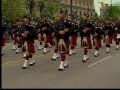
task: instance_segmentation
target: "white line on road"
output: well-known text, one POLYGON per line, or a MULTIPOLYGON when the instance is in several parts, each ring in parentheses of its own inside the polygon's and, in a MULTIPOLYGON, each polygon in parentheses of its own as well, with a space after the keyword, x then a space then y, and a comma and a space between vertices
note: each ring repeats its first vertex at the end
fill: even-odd
POLYGON ((112 55, 110 56, 108 56, 100 60, 89 65, 88 64, 88 68, 89 68, 99 63, 108 59, 112 57, 112 55))

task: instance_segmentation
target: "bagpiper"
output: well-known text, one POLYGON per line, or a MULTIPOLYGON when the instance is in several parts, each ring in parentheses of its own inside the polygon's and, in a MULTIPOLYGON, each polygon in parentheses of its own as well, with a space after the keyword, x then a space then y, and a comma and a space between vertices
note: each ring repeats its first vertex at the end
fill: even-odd
POLYGON ((50 59, 53 60, 57 60, 60 56, 59 52, 58 51, 58 45, 57 34, 55 34, 55 29, 57 20, 54 18, 51 20, 51 22, 52 26, 51 24, 52 33, 52 37, 53 43, 52 44, 54 47, 54 53, 52 58, 50 59))
POLYGON ((81 40, 81 47, 85 48, 84 49, 84 56, 82 60, 84 62, 86 62, 89 58, 88 53, 88 49, 92 49, 92 43, 91 38, 93 37, 91 37, 93 30, 93 26, 88 19, 89 17, 90 16, 86 15, 83 17, 83 21, 79 23, 79 27, 81 40))
POLYGON ((6 29, 7 31, 7 26, 6 22, 3 22, 2 25, 2 37, 0 38, 2 38, 1 42, 2 40, 1 45, 1 55, 5 54, 5 44, 6 40, 5 37, 6 39, 5 34, 6 29))
POLYGON ((120 21, 118 20, 116 20, 114 28, 115 28, 115 34, 116 38, 115 36, 116 40, 115 38, 116 44, 116 50, 120 49, 119 48, 120 40, 120 21))
POLYGON ((58 21, 56 22, 55 27, 55 32, 56 38, 58 41, 58 50, 60 54, 61 58, 60 67, 59 65, 58 71, 62 71, 63 70, 68 66, 68 62, 67 58, 69 54, 69 46, 70 42, 69 38, 70 36, 70 32, 71 24, 69 20, 65 20, 65 12, 64 11, 60 11, 60 17, 58 21))
POLYGON ((102 46, 101 40, 102 42, 102 37, 103 33, 102 28, 100 21, 96 20, 98 21, 95 21, 94 25, 93 36, 93 44, 95 48, 95 52, 94 56, 97 57, 99 55, 99 51, 102 46))
POLYGON ((41 23, 41 29, 43 33, 44 43, 45 43, 43 53, 45 54, 49 52, 49 47, 51 47, 52 40, 51 31, 50 25, 51 25, 49 20, 48 19, 47 15, 46 14, 43 18, 43 21, 41 23))
MULTIPOLYGON (((34 43, 35 33, 32 26, 31 27, 30 23, 26 23, 29 25, 26 25, 25 30, 26 28, 25 34, 28 36, 26 37, 27 49, 26 48, 27 52, 24 63, 22 68, 25 69, 28 67, 28 62, 30 67, 31 66, 35 64, 35 60, 33 58, 34 53, 35 55, 35 50, 34 43)), ((29 19, 27 16, 26 19, 29 19)), ((29 22, 29 21, 28 20, 28 22, 29 22)))
POLYGON ((70 32, 71 30, 70 34, 71 32, 70 37, 70 49, 69 47, 70 51, 69 49, 69 55, 75 54, 76 52, 77 41, 78 35, 78 25, 74 18, 72 18, 71 21, 72 26, 70 32))
POLYGON ((105 24, 103 28, 104 34, 104 42, 107 48, 106 53, 109 53, 110 51, 110 49, 111 45, 109 44, 112 44, 113 35, 112 35, 113 33, 113 29, 111 23, 109 19, 106 19, 106 20, 105 24))

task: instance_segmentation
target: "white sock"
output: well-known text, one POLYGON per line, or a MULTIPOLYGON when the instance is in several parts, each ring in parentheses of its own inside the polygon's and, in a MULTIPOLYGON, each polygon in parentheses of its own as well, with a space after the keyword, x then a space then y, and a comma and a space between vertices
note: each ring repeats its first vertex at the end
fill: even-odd
POLYGON ((24 65, 23 63, 23 67, 27 67, 28 65, 28 60, 25 60, 24 65))
POLYGON ((119 45, 117 45, 116 47, 118 50, 119 46, 119 45))
POLYGON ((65 60, 64 62, 64 66, 67 66, 69 62, 67 61, 69 60, 65 60))
POLYGON ((109 52, 110 48, 108 46, 107 48, 107 52, 109 52))
POLYGON ((54 53, 53 57, 51 58, 56 59, 57 53, 54 53))
POLYGON ((64 69, 64 61, 61 61, 59 68, 62 69, 64 69))
POLYGON ((71 49, 69 53, 70 54, 72 55, 73 53, 73 49, 71 49))

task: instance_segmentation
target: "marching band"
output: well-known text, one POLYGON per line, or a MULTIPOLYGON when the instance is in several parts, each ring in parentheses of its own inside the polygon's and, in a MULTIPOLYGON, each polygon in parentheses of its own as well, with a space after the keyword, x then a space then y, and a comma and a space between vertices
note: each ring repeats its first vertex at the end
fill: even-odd
MULTIPOLYGON (((62 71, 66 68, 68 67, 69 62, 68 57, 74 55, 76 52, 76 48, 79 42, 82 48, 84 49, 82 62, 85 63, 89 58, 89 49, 95 49, 94 57, 98 57, 100 53, 100 49, 102 48, 102 42, 105 44, 106 48, 106 53, 110 53, 111 44, 114 42, 112 42, 114 39, 116 46, 116 50, 119 50, 120 40, 120 20, 116 20, 106 19, 105 21, 95 20, 94 23, 91 22, 88 15, 85 15, 82 20, 78 23, 74 18, 72 18, 69 20, 65 18, 65 13, 64 11, 60 11, 59 19, 53 18, 50 20, 47 15, 43 16, 43 18, 36 22, 31 20, 31 18, 27 16, 25 16, 24 15, 23 20, 16 19, 11 28, 12 35, 11 36, 14 42, 13 43, 13 50, 16 50, 16 54, 19 54, 20 50, 22 52, 24 52, 24 54, 23 58, 25 59, 23 64, 22 69, 26 69, 28 66, 32 66, 35 64, 35 60, 33 58, 34 55, 36 51, 35 52, 35 47, 36 41, 39 42, 38 49, 39 50, 43 50, 44 55, 45 54, 49 53, 50 49, 48 48, 54 47, 54 50, 53 57, 50 58, 54 61, 58 59, 60 56, 60 64, 58 68, 58 71, 62 71), (80 40, 78 42, 77 40, 80 36, 80 40)), ((7 31, 7 27, 8 28, 5 22, 2 22, 2 31, 1 55, 4 55, 5 53, 5 31, 7 31)))

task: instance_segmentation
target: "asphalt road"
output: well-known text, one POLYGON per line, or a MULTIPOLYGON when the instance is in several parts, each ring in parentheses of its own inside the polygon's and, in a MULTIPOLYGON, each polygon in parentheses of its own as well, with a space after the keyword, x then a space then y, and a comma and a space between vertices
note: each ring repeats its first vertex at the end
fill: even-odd
POLYGON ((43 51, 38 51, 36 46, 36 53, 34 56, 34 60, 36 60, 36 64, 34 66, 30 66, 25 70, 22 69, 22 67, 24 60, 22 57, 23 55, 23 53, 17 54, 16 55, 14 50, 12 50, 12 44, 14 43, 6 43, 6 53, 3 57, 2 55, 2 88, 12 88, 10 89, 17 88, 120 88, 120 49, 117 51, 116 52, 115 45, 116 44, 113 44, 109 54, 106 53, 106 49, 104 45, 103 46, 100 51, 100 56, 98 57, 94 57, 94 49, 90 50, 89 49, 89 54, 90 58, 86 63, 82 63, 83 53, 83 49, 78 46, 77 48, 77 52, 75 55, 71 56, 68 58, 69 62, 69 67, 67 68, 63 71, 58 71, 58 69, 60 61, 59 59, 55 61, 51 61, 51 57, 53 56, 53 48, 51 48, 51 52, 48 52, 50 53, 44 55, 42 52, 43 51))

